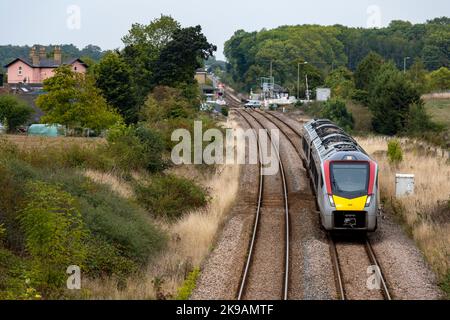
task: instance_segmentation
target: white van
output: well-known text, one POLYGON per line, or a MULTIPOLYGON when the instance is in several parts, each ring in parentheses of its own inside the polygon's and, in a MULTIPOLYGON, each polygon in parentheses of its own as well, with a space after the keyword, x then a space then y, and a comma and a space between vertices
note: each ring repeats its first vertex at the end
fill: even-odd
POLYGON ((258 100, 251 100, 245 104, 244 106, 247 110, 247 108, 257 109, 261 108, 262 105, 260 101, 258 100))

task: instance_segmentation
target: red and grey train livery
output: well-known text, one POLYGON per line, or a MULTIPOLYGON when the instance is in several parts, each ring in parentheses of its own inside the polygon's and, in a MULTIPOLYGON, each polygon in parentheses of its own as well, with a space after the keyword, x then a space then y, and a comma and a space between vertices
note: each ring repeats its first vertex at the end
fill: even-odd
POLYGON ((342 129, 328 120, 312 120, 303 126, 302 152, 307 165, 316 194, 320 212, 321 224, 327 231, 346 230, 356 230, 370 232, 376 231, 378 225, 379 207, 378 166, 368 155, 358 143, 342 129))

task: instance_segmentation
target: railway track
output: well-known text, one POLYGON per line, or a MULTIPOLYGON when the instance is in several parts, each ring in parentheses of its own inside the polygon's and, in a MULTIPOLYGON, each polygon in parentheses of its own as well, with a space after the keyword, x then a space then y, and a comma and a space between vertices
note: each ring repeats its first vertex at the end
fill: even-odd
MULTIPOLYGON (((247 258, 238 293, 237 300, 256 299, 279 299, 288 300, 289 276, 289 241, 290 237, 289 232, 289 213, 288 196, 286 178, 283 165, 277 148, 269 133, 269 139, 274 148, 277 155, 279 167, 278 175, 279 181, 274 180, 274 176, 269 176, 266 181, 263 171, 263 156, 260 139, 257 136, 260 171, 259 178, 259 189, 257 206, 252 235, 247 258), (283 236, 285 240, 283 251, 284 255, 280 255, 279 249, 274 252, 278 257, 268 256, 268 246, 264 244, 263 239, 273 237, 273 232, 283 236), (263 186, 267 183, 272 186, 278 183, 282 187, 278 189, 281 191, 282 202, 278 202, 271 203, 272 194, 268 194, 269 188, 263 186), (265 292, 265 296, 258 296, 257 290, 258 284, 254 283, 258 280, 265 279, 266 283, 262 283, 263 287, 271 285, 266 281, 274 281, 275 287, 271 288, 265 292), (283 274, 276 273, 272 274, 267 268, 275 258, 274 264, 283 265, 283 274), (252 290, 256 286, 256 290, 252 290), (282 282, 280 286, 280 279, 282 282)), ((257 128, 252 122, 257 124, 260 130, 265 128, 258 119, 246 111, 234 109, 257 135, 257 128)))
MULTIPOLYGON (((302 137, 299 131, 280 117, 271 112, 255 111, 259 114, 273 124, 282 132, 298 153, 300 156, 301 142, 302 137), (296 138, 300 140, 295 141, 296 138)), ((337 292, 338 295, 341 300, 347 300, 347 291, 345 287, 344 277, 341 264, 339 251, 337 248, 337 243, 335 238, 330 234, 326 237, 328 238, 331 257, 335 276, 337 292)), ((369 239, 366 235, 359 245, 364 246, 367 257, 371 264, 376 268, 375 272, 380 285, 380 293, 385 300, 392 300, 392 296, 390 292, 383 272, 374 251, 369 239)))

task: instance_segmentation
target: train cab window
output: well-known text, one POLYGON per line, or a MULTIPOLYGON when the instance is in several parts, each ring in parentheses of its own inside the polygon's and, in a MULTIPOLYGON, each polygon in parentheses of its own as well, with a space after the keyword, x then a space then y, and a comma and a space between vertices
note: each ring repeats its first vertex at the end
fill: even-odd
POLYGON ((370 175, 370 168, 368 163, 336 162, 331 164, 330 173, 333 194, 339 197, 350 199, 361 197, 367 195, 370 175))

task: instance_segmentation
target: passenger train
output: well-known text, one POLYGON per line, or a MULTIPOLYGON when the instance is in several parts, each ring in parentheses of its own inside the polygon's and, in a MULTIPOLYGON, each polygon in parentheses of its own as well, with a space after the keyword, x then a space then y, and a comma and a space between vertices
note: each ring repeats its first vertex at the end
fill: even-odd
POLYGON ((379 209, 378 166, 368 155, 358 143, 342 129, 328 120, 312 120, 303 126, 302 152, 316 193, 320 214, 321 224, 327 231, 352 230, 371 232, 376 231, 378 225, 379 209))

